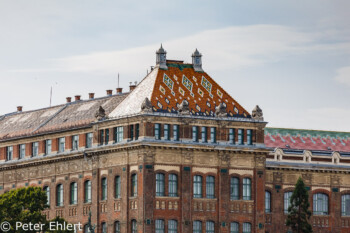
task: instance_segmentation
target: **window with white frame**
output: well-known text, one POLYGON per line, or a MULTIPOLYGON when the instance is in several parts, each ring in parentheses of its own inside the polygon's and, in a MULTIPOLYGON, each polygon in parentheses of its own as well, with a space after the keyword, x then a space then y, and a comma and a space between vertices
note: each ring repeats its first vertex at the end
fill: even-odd
POLYGON ((155 126, 154 130, 156 131, 154 131, 155 137, 156 140, 160 140, 161 139, 160 130, 160 124, 156 123, 155 126))
POLYGON ((210 198, 211 199, 215 198, 215 177, 213 176, 207 176, 206 179, 206 198, 210 198))
POLYGON ((251 223, 243 223, 243 233, 251 233, 251 223))
POLYGON ((210 136, 211 134, 210 142, 212 143, 216 143, 216 128, 215 127, 211 127, 210 130, 210 136))
POLYGON ((73 137, 72 135, 72 150, 78 150, 79 148, 79 136, 78 135, 74 135, 73 137))
POLYGON ((230 182, 230 199, 233 200, 238 200, 239 198, 239 178, 237 177, 231 177, 230 182))
POLYGON ((178 141, 179 139, 179 125, 173 125, 173 139, 174 141, 178 141))
POLYGON ((13 146, 8 146, 6 150, 6 160, 9 161, 13 159, 13 146))
POLYGON ((39 144, 38 142, 33 142, 32 145, 32 156, 34 157, 38 156, 39 144))
POLYGON ((342 195, 341 202, 341 209, 342 207, 341 215, 344 216, 350 216, 350 194, 344 194, 346 195, 342 195))
POLYGON ((165 175, 161 173, 157 173, 156 176, 156 196, 164 196, 165 194, 165 175))
POLYGON ((203 127, 205 126, 201 127, 201 138, 202 136, 201 141, 204 143, 208 142, 207 141, 207 127, 203 127))
POLYGON ((192 129, 192 138, 193 142, 198 142, 198 126, 193 126, 192 129))
POLYGON ((164 220, 160 219, 156 219, 155 222, 155 233, 162 233, 166 232, 164 230, 164 220))
POLYGON ((238 129, 238 143, 239 145, 243 145, 244 143, 244 133, 243 129, 238 129))
POLYGON ((170 139, 169 130, 169 124, 164 124, 163 130, 164 132, 164 140, 169 140, 170 139))
POLYGON ((215 225, 213 221, 207 221, 206 224, 206 233, 214 233, 214 231, 215 225))
POLYGON ((265 213, 271 213, 271 193, 269 191, 265 191, 265 213))
POLYGON ((194 179, 193 182, 193 190, 194 198, 202 198, 202 176, 198 175, 195 175, 193 179, 194 179))
POLYGON ((119 126, 119 127, 114 128, 114 134, 115 132, 114 138, 115 136, 114 140, 115 138, 115 143, 118 143, 123 141, 123 126, 119 126))
POLYGON ((20 144, 19 147, 19 159, 21 159, 25 158, 25 148, 26 150, 25 144, 20 144))
POLYGON ((168 195, 171 197, 176 197, 177 195, 177 175, 175 174, 169 174, 168 189, 168 195))
POLYGON ((91 148, 93 143, 93 133, 87 133, 86 136, 86 148, 91 148))
POLYGON ((243 200, 251 200, 251 179, 249 178, 243 178, 243 200))
POLYGON ((239 233, 239 223, 235 222, 231 222, 230 225, 230 233, 239 233))
POLYGON ((66 138, 62 137, 58 139, 59 148, 59 152, 61 153, 65 151, 65 139, 66 138))
POLYGON ((284 213, 287 214, 288 214, 288 209, 290 205, 290 200, 293 193, 294 192, 285 192, 284 195, 284 213))
POLYGON ((327 195, 323 193, 317 193, 313 195, 313 214, 316 215, 328 215, 328 195, 327 195))
POLYGON ((202 222, 200 221, 194 221, 193 224, 193 233, 202 233, 202 222))
POLYGON ((229 143, 231 144, 235 144, 235 129, 230 128, 229 131, 229 143))
POLYGON ((177 233, 178 224, 177 220, 169 220, 168 223, 168 233, 177 233))
POLYGON ((45 142, 45 155, 47 155, 51 154, 52 150, 52 140, 51 139, 47 139, 45 142))

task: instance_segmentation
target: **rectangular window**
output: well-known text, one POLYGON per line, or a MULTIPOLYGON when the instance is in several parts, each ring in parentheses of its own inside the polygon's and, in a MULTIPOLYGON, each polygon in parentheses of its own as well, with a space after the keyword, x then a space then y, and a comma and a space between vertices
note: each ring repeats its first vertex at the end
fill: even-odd
POLYGON ((164 127, 164 140, 169 140, 170 139, 169 132, 169 124, 165 124, 164 127))
POLYGON ((156 196, 164 196, 165 194, 165 178, 164 174, 160 173, 157 173, 156 176, 156 196))
POLYGON ((34 142, 33 144, 32 142, 32 157, 38 156, 39 143, 38 142, 34 142))
POLYGON ((211 199, 215 198, 215 177, 213 176, 207 176, 206 179, 206 197, 211 199))
POLYGON ((173 125, 173 140, 175 141, 179 141, 179 125, 173 125))
POLYGON ((137 174, 133 174, 131 177, 132 188, 131 192, 131 196, 136 197, 137 195, 137 174))
POLYGON ((100 135, 99 133, 100 137, 100 141, 99 144, 102 145, 104 144, 104 130, 100 130, 100 135))
POLYGON ((249 129, 247 131, 247 143, 248 145, 252 145, 252 131, 253 130, 249 129))
POLYGON ((198 127, 197 126, 193 126, 192 129, 192 136, 193 142, 198 142, 198 127))
POLYGON ((79 146, 79 136, 78 135, 74 135, 73 137, 72 135, 72 150, 78 150, 79 146))
POLYGON ((244 143, 244 137, 243 133, 244 135, 243 129, 238 129, 238 143, 239 145, 243 145, 244 143))
POLYGON ((65 138, 63 137, 58 139, 59 148, 59 152, 61 153, 65 151, 65 138))
POLYGON ((45 155, 47 155, 51 154, 52 150, 52 140, 51 139, 47 139, 45 142, 45 155))
POLYGON ((342 195, 341 201, 341 205, 342 211, 341 212, 342 216, 350 216, 350 194, 344 194, 345 195, 342 195))
POLYGON ((136 124, 135 127, 135 140, 138 140, 139 136, 139 124, 136 124))
POLYGON ((235 144, 235 129, 231 129, 233 128, 229 129, 229 143, 231 144, 235 144))
POLYGON ((176 197, 177 195, 177 175, 175 174, 169 174, 168 189, 168 195, 171 197, 176 197))
POLYGON ((109 129, 105 129, 105 144, 107 145, 109 142, 109 129))
POLYGON ((20 146, 19 144, 19 159, 21 159, 25 158, 25 144, 21 144, 20 146))
POLYGON ((155 220, 155 233, 164 233, 164 220, 160 220, 159 219, 155 220))
POLYGON ((243 181, 243 200, 251 200, 251 179, 249 178, 244 178, 243 181))
POLYGON ((230 199, 233 200, 238 200, 239 198, 239 178, 235 177, 231 177, 230 184, 230 199))
POLYGON ((121 180, 120 176, 116 176, 115 179, 115 198, 120 198, 121 192, 121 180))
POLYGON ((210 129, 211 139, 211 143, 216 143, 216 128, 215 127, 211 127, 210 129))
POLYGON ((134 125, 130 125, 130 139, 131 141, 134 140, 134 125))
POLYGON ((13 159, 13 146, 8 146, 6 152, 6 160, 9 161, 13 159))
POLYGON ((288 214, 288 209, 290 205, 290 200, 293 192, 285 192, 284 195, 284 213, 287 214, 288 214))
POLYGON ((155 138, 156 140, 160 140, 161 139, 160 136, 160 124, 156 123, 155 126, 155 138))
POLYGON ((123 126, 118 126, 120 127, 115 127, 114 130, 114 135, 115 143, 118 143, 123 141, 123 126))
POLYGON ((107 198, 107 179, 105 176, 103 179, 102 177, 101 184, 101 200, 106 200, 107 198))
POLYGON ((202 176, 196 175, 195 177, 194 175, 193 188, 194 198, 202 198, 202 176))
POLYGON ((202 139, 201 139, 203 143, 206 143, 207 141, 207 127, 201 127, 201 133, 202 139))
POLYGON ((168 220, 168 233, 177 233, 178 224, 176 220, 168 220))
POLYGON ((92 147, 93 139, 93 133, 87 133, 86 136, 86 148, 91 148, 92 147))
POLYGON ((265 213, 271 213, 271 193, 267 191, 265 191, 265 213))

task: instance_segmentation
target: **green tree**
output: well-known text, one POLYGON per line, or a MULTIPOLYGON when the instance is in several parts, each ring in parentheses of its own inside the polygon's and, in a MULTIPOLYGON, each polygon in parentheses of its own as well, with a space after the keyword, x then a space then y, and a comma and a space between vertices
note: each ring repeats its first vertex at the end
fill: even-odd
POLYGON ((297 182, 293 193, 290 200, 290 205, 288 209, 288 214, 286 222, 286 225, 291 228, 294 233, 311 233, 312 231, 312 226, 309 224, 308 219, 309 221, 311 215, 311 211, 309 209, 310 205, 308 192, 301 177, 300 176, 297 182))
MULTIPOLYGON (((44 224, 44 230, 47 230, 50 221, 45 218, 47 217, 41 213, 48 207, 47 202, 47 197, 45 192, 39 187, 29 187, 23 188, 15 189, 1 195, 0 196, 0 223, 7 222, 10 224, 11 228, 8 232, 11 233, 36 233, 36 230, 29 230, 17 229, 15 228, 17 221, 18 223, 27 224, 31 223, 34 224, 44 224)), ((61 218, 56 218, 51 221, 56 221, 60 223, 66 222, 61 218)), ((54 231, 52 232, 69 233, 74 231, 54 231)))

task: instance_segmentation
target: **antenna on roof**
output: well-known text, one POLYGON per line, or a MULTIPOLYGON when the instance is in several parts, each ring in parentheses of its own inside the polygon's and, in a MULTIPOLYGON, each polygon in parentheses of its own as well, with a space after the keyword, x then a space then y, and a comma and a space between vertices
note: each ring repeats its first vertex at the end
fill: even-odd
POLYGON ((50 94, 50 106, 51 108, 52 98, 52 87, 51 85, 50 94))
POLYGON ((119 72, 118 75, 118 83, 117 87, 119 88, 119 72))

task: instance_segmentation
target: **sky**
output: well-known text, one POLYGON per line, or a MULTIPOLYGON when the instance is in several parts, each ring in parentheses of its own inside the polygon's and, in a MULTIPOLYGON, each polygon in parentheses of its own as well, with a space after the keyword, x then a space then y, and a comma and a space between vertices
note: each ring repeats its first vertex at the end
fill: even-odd
POLYGON ((116 89, 118 72, 120 76, 120 86, 127 90, 130 82, 141 81, 155 63, 155 51, 159 48, 161 43, 167 52, 167 58, 191 62, 191 55, 197 47, 203 55, 203 69, 249 112, 258 104, 262 110, 269 127, 295 128, 340 131, 350 131, 350 13, 350 0, 311 0, 305 1, 255 0, 249 1, 223 0, 219 1, 205 0, 179 1, 152 0, 148 1, 84 0, 30 0, 0 0, 0 115, 16 111, 16 106, 23 106, 24 111, 47 107, 50 105, 50 90, 52 86, 52 105, 63 104, 68 96, 82 95, 82 99, 88 99, 88 92, 95 92, 97 97, 106 95, 106 89, 116 89))

